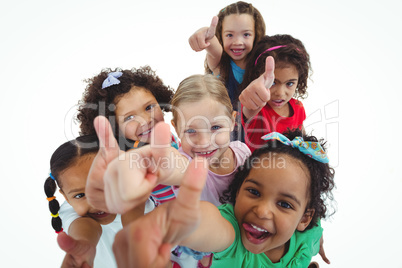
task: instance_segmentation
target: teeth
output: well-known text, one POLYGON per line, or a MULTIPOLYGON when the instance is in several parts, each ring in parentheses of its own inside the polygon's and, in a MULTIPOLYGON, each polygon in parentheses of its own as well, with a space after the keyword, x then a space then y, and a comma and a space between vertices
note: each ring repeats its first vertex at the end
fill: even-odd
POLYGON ((145 135, 151 132, 151 130, 147 130, 149 131, 146 131, 140 134, 141 135, 145 135))
POLYGON ((260 228, 252 224, 250 224, 253 228, 261 232, 269 232, 267 230, 260 228))
POLYGON ((212 151, 207 151, 209 152, 200 152, 198 153, 204 155, 212 153, 212 151))
POLYGON ((101 215, 105 213, 106 212, 101 211, 101 212, 96 213, 97 215, 101 215))

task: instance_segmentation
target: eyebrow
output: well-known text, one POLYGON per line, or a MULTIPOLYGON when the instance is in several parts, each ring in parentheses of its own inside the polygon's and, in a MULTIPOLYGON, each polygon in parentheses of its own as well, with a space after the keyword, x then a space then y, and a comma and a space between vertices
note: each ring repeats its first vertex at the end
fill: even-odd
POLYGON ((301 203, 294 195, 286 193, 280 193, 281 196, 284 196, 293 200, 300 206, 301 206, 301 203))
MULTIPOLYGON (((291 79, 284 81, 287 82, 295 82, 299 80, 296 78, 295 79, 291 79)), ((274 79, 274 81, 278 81, 280 83, 285 83, 283 82, 278 79, 274 79)))
POLYGON ((256 180, 249 178, 251 179, 246 179, 244 182, 244 183, 249 182, 250 182, 260 187, 262 187, 262 184, 257 181, 254 181, 256 180))
POLYGON ((74 193, 77 192, 85 192, 85 188, 75 188, 77 189, 73 189, 68 192, 68 194, 74 193))

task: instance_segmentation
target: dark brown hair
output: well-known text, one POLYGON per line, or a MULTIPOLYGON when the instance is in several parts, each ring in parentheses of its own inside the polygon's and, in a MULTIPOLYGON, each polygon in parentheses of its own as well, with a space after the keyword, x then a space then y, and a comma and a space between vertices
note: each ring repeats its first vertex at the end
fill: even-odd
POLYGON ((109 119, 116 137, 119 135, 116 119, 114 121, 116 105, 119 100, 134 87, 140 87, 150 92, 155 98, 163 111, 170 111, 169 103, 174 93, 170 86, 165 86, 163 82, 148 65, 138 69, 134 68, 130 70, 123 70, 117 67, 115 70, 109 69, 103 69, 99 74, 92 78, 85 80, 88 84, 83 95, 82 99, 79 104, 77 119, 80 124, 80 135, 88 135, 95 134, 95 130, 93 124, 94 119, 99 115, 102 115, 109 119), (122 76, 117 78, 121 83, 113 85, 102 89, 102 85, 109 73, 117 71, 122 72, 122 76))
MULTIPOLYGON (((220 10, 219 14, 217 15, 219 19, 216 29, 215 35, 223 48, 222 33, 222 24, 225 17, 234 14, 248 14, 252 16, 254 20, 255 24, 255 38, 253 43, 253 47, 265 34, 266 28, 264 20, 260 13, 251 3, 247 3, 242 1, 238 1, 238 2, 231 4, 220 10)), ((219 64, 220 72, 220 78, 226 83, 231 69, 230 64, 230 57, 223 49, 221 60, 219 64)), ((212 73, 206 63, 205 65, 206 73, 212 73)), ((251 55, 249 54, 247 58, 251 55)))
POLYGON ((292 64, 297 69, 299 77, 296 91, 294 97, 299 98, 303 98, 307 97, 307 81, 309 77, 309 73, 313 70, 311 68, 310 57, 303 44, 300 40, 286 34, 281 35, 265 36, 256 44, 246 65, 245 73, 243 77, 243 81, 239 88, 237 96, 255 79, 265 72, 265 61, 268 56, 272 56, 275 61, 275 68, 285 67, 292 64), (269 51, 265 51, 268 49, 277 46, 281 46, 285 46, 269 51))

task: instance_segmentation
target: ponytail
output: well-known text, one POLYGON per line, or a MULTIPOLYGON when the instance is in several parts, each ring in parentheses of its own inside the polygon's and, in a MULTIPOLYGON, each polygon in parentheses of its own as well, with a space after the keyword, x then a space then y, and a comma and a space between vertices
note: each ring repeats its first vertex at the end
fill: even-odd
POLYGON ((59 233, 63 231, 61 218, 59 216, 59 211, 60 207, 59 203, 54 195, 57 188, 56 181, 52 174, 50 172, 50 176, 46 179, 44 186, 44 190, 46 195, 49 202, 49 209, 51 213, 52 218, 51 222, 52 226, 56 233, 59 233))
POLYGON ((52 218, 51 223, 57 234, 63 231, 62 225, 62 221, 59 215, 60 206, 54 195, 57 188, 62 189, 63 186, 59 176, 62 172, 73 165, 78 158, 90 154, 96 153, 99 148, 99 142, 96 134, 77 137, 76 139, 68 141, 58 147, 53 154, 50 161, 50 173, 44 184, 44 190, 49 202, 49 208, 52 218))

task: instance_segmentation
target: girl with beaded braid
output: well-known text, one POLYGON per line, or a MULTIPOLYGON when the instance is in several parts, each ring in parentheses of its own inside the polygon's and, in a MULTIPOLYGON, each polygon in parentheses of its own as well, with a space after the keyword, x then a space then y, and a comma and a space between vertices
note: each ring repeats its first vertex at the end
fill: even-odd
MULTIPOLYGON (((98 139, 96 135, 86 135, 62 144, 53 154, 50 161, 50 165, 51 173, 45 182, 44 187, 52 217, 52 225, 58 235, 58 242, 60 246, 66 253, 62 267, 80 267, 85 263, 88 265, 98 267, 116 267, 112 251, 112 246, 115 234, 122 228, 122 224, 120 215, 106 213, 95 209, 88 204, 85 195, 85 185, 90 167, 95 156, 99 149, 98 143, 98 139), (60 192, 66 200, 60 207, 54 195, 58 185, 60 192)), ((139 207, 138 209, 129 213, 138 213, 139 216, 144 214, 144 208, 139 207)))

